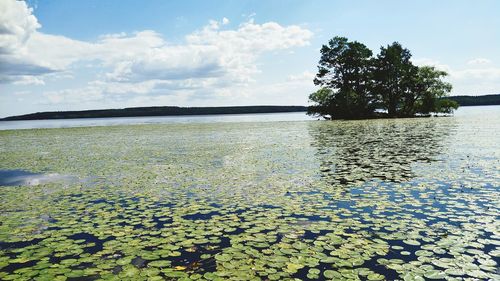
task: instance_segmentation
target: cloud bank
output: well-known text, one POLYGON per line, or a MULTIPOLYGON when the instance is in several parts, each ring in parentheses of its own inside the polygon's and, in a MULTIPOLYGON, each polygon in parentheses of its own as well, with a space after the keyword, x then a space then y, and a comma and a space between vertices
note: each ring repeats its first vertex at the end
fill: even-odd
POLYGON ((82 67, 89 67, 102 73, 97 80, 87 82, 87 86, 53 91, 45 91, 43 95, 48 103, 78 102, 102 99, 111 95, 117 96, 129 94, 148 95, 161 94, 173 96, 193 96, 227 95, 229 89, 245 88, 255 81, 254 76, 259 73, 258 60, 262 54, 308 45, 314 33, 297 25, 283 26, 274 22, 258 24, 251 19, 232 29, 226 28, 230 21, 226 18, 216 21, 209 21, 207 25, 192 33, 187 35, 182 43, 174 44, 170 43, 160 34, 150 29, 131 33, 109 34, 100 36, 96 41, 90 42, 75 40, 67 37, 42 33, 38 30, 41 26, 30 8, 22 1, 7 0, 0 3, 0 83, 29 84, 44 84, 44 80, 68 77, 74 78, 82 67))
POLYGON ((447 80, 452 83, 453 86, 452 95, 470 95, 493 94, 498 94, 500 87, 500 68, 494 66, 491 60, 484 58, 474 58, 464 63, 464 67, 459 68, 450 66, 439 61, 427 58, 414 59, 414 62, 418 65, 428 65, 433 66, 448 73, 447 80))
MULTIPOLYGON (((308 28, 298 25, 283 25, 276 22, 255 23, 252 14, 241 23, 225 17, 218 20, 212 20, 174 42, 164 35, 153 30, 144 30, 101 35, 93 40, 83 41, 55 34, 48 34, 41 31, 41 24, 24 1, 0 0, 0 101, 3 105, 2 114, 18 111, 11 108, 30 102, 32 109, 49 109, 54 110, 159 105, 180 105, 189 106, 257 104, 306 104, 308 94, 315 90, 312 80, 314 76, 314 64, 320 56, 318 51, 308 59, 312 63, 303 66, 286 62, 278 66, 279 60, 296 59, 303 62, 299 48, 313 51, 310 45, 314 35, 308 28), (23 92, 23 103, 17 103, 16 92, 23 92)), ((416 59, 415 63, 433 65, 450 73, 448 78, 454 87, 452 94, 475 94, 496 93, 500 87, 500 69, 491 58, 479 56, 464 59, 462 65, 451 65, 431 59, 416 59)))

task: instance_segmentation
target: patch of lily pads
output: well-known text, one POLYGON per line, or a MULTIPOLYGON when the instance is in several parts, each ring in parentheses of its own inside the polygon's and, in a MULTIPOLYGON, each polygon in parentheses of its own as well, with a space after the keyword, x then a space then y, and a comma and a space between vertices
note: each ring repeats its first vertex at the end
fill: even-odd
POLYGON ((328 122, 305 122, 144 125, 34 130, 0 131, 0 169, 17 169, 39 172, 47 171, 93 179, 92 185, 82 183, 43 182, 35 186, 0 186, 0 280, 357 280, 499 280, 500 246, 499 197, 500 169, 499 125, 482 125, 471 120, 447 118, 425 119, 328 122))

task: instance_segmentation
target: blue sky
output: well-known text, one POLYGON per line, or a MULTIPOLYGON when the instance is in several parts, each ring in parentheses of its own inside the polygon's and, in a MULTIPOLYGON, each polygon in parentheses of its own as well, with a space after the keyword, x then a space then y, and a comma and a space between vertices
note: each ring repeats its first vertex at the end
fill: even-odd
POLYGON ((500 92, 500 18, 497 14, 500 9, 500 1, 234 1, 99 1, 23 1, 0 0, 0 116, 52 110, 73 110, 160 105, 205 106, 272 104, 307 105, 307 95, 316 89, 312 82, 319 57, 319 48, 333 36, 341 35, 364 43, 376 53, 380 47, 396 40, 412 51, 414 62, 419 65, 428 64, 449 71, 448 79, 454 86, 453 94, 477 95, 500 92))

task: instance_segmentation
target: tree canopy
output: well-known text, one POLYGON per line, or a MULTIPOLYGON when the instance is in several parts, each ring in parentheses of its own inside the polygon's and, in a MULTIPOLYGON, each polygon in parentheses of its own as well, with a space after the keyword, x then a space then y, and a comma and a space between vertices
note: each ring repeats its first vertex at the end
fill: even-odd
POLYGON ((443 98, 451 91, 452 85, 442 80, 447 74, 430 66, 416 66, 411 61, 411 52, 400 44, 396 42, 380 49, 380 53, 375 57, 370 49, 360 42, 350 41, 344 37, 334 37, 327 44, 322 46, 318 70, 314 83, 322 87, 308 97, 313 104, 309 107, 309 114, 322 116, 326 118, 346 119, 367 118, 381 115, 391 117, 410 117, 418 114, 427 115, 433 112, 451 113, 458 107, 458 103, 443 98), (386 113, 382 113, 376 110, 382 110, 386 113))

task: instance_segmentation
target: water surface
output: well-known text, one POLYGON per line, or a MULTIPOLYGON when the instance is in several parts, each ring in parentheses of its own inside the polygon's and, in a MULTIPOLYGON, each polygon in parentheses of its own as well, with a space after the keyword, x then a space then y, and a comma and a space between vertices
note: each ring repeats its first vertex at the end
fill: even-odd
POLYGON ((69 175, 82 179, 93 178, 92 186, 77 180, 71 183, 45 182, 38 185, 0 186, 0 279, 83 280, 107 279, 134 280, 202 280, 285 280, 289 278, 314 280, 497 280, 500 251, 499 193, 500 179, 500 113, 497 107, 470 109, 467 115, 457 111, 456 117, 354 121, 213 122, 205 123, 121 125, 112 126, 0 131, 0 169, 69 175))
POLYGON ((313 117, 307 116, 305 112, 292 112, 290 113, 239 114, 203 115, 166 116, 136 117, 91 118, 71 119, 30 120, 22 121, 0 121, 0 130, 24 129, 47 128, 85 127, 94 126, 132 125, 135 124, 168 124, 203 123, 226 122, 265 122, 313 120, 313 117))

